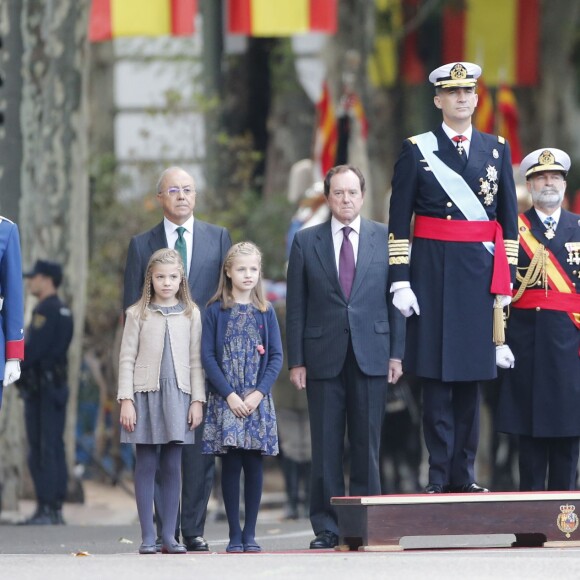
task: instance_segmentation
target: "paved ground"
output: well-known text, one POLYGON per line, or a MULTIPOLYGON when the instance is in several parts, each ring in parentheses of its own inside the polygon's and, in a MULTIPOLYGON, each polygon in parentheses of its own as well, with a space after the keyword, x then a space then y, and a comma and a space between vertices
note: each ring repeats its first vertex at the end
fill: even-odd
MULTIPOLYGON (((211 516, 205 530, 212 552, 205 554, 138 556, 140 536, 133 499, 120 489, 87 482, 85 489, 86 501, 83 505, 67 504, 65 510, 66 526, 20 526, 13 524, 33 511, 33 502, 21 502, 18 513, 4 513, 0 519, 0 578, 12 580, 104 580, 115 576, 128 580, 175 579, 188 575, 205 580, 258 580, 262 578, 352 580, 362 578, 470 580, 506 578, 531 580, 551 578, 580 578, 580 548, 554 549, 500 548, 495 545, 509 546, 511 536, 493 537, 456 538, 454 546, 467 546, 460 549, 414 549, 396 553, 376 553, 313 551, 307 549, 312 534, 308 520, 284 521, 277 496, 267 493, 258 528, 258 537, 265 553, 254 555, 229 555, 224 552, 227 541, 227 525, 211 516)), ((450 546, 449 539, 430 538, 430 545, 450 546)), ((211 506, 211 515, 219 512, 219 507, 214 501, 211 506)), ((427 545, 424 538, 422 544, 415 540, 415 546, 427 545)))

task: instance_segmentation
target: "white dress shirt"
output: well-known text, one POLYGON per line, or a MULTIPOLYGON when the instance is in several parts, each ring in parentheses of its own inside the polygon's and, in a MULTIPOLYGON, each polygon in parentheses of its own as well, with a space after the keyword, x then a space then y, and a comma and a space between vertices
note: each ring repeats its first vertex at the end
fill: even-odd
MULTIPOLYGON (((554 230, 556 230, 561 214, 561 207, 560 207, 550 216, 554 219, 555 223, 553 227, 554 230)), ((549 216, 538 209, 538 208, 534 207, 535 210, 541 222, 544 223, 544 220, 549 216)))
MULTIPOLYGON (((472 137, 473 128, 471 124, 463 133, 458 133, 443 122, 442 127, 444 131, 450 140, 454 137, 458 135, 462 135, 465 139, 462 143, 464 154, 468 157, 469 155, 470 145, 472 137)), ((453 142, 454 147, 456 142, 453 142)))
MULTIPOLYGON (((187 248, 187 275, 189 275, 192 256, 193 235, 194 219, 193 214, 186 222, 181 225, 185 228, 184 237, 187 248)), ((164 226, 168 247, 173 249, 178 239, 177 229, 179 225, 175 224, 166 218, 164 218, 164 226)))
MULTIPOLYGON (((340 222, 333 216, 331 219, 331 228, 333 240, 336 267, 338 272, 339 265, 340 251, 344 237, 343 228, 346 226, 340 222)), ((358 251, 361 219, 359 214, 348 227, 351 227, 353 231, 348 235, 352 245, 354 254, 355 265, 356 267, 358 251)))

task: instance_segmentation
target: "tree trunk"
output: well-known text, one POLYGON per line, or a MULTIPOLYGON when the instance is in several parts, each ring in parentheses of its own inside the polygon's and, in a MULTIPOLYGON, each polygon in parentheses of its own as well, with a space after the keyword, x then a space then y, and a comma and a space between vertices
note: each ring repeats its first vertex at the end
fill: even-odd
MULTIPOLYGON (((11 152, 21 175, 20 210, 19 219, 24 267, 28 269, 38 258, 59 261, 63 266, 65 276, 61 295, 72 309, 75 322, 75 333, 69 353, 69 381, 71 393, 69 400, 65 436, 69 469, 74 463, 77 398, 86 299, 88 199, 86 90, 88 75, 87 50, 87 26, 90 0, 23 0, 9 3, 10 22, 18 22, 18 26, 10 30, 8 36, 21 33, 22 50, 21 57, 22 90, 19 110, 20 128, 22 132, 22 149, 11 152)), ((16 46, 16 42, 7 42, 7 49, 16 46)))

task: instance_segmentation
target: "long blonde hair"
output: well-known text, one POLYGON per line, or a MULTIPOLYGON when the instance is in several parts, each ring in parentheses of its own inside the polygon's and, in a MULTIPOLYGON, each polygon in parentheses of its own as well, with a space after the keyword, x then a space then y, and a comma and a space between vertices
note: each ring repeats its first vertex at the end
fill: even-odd
POLYGON ((259 249, 255 244, 246 241, 235 244, 228 250, 220 273, 220 277, 217 291, 207 305, 220 300, 222 309, 232 308, 235 302, 231 279, 227 276, 227 271, 230 270, 235 259, 241 256, 254 256, 258 257, 260 264, 260 270, 257 284, 252 290, 250 296, 252 304, 261 312, 265 312, 268 308, 268 303, 263 294, 262 285, 262 276, 261 267, 262 255, 259 249))
POLYGON ((152 280, 152 272, 154 267, 158 265, 175 265, 181 275, 181 279, 176 296, 177 300, 185 305, 184 314, 191 318, 193 310, 197 307, 191 297, 188 284, 180 254, 175 249, 165 248, 157 251, 150 257, 147 267, 143 287, 142 296, 131 308, 137 311, 138 315, 143 319, 147 317, 148 307, 154 292, 152 280))

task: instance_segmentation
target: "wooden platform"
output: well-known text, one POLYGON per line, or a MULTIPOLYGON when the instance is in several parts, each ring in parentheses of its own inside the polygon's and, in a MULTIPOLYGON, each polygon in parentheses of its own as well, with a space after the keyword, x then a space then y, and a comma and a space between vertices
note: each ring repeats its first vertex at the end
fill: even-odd
POLYGON ((400 543, 401 538, 413 536, 442 536, 508 534, 516 535, 512 546, 542 546, 547 547, 580 546, 579 514, 580 510, 580 492, 566 492, 484 493, 462 494, 451 493, 414 495, 410 494, 360 497, 334 497, 331 501, 338 515, 340 543, 339 549, 346 550, 379 551, 395 551, 404 549, 400 543))

